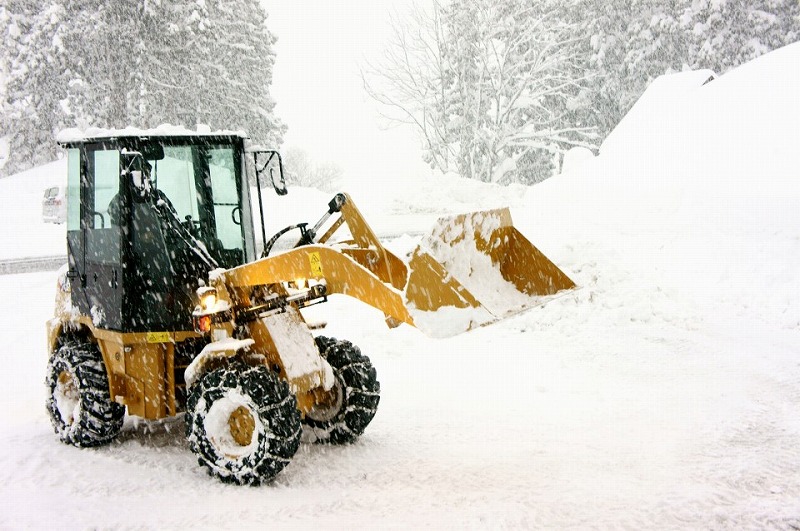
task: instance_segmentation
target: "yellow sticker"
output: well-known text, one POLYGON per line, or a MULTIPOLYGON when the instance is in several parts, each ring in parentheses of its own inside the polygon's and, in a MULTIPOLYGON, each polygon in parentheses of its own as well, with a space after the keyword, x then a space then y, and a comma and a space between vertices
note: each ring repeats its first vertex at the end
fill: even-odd
POLYGON ((148 343, 162 343, 170 341, 170 337, 168 332, 147 332, 146 338, 148 343))
POLYGON ((312 252, 308 253, 311 272, 311 276, 315 278, 323 277, 323 271, 320 257, 319 252, 312 252))

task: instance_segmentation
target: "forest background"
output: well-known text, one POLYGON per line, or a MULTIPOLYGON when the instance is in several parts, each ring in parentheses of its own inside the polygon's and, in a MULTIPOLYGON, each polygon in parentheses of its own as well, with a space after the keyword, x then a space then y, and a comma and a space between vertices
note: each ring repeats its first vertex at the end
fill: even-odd
MULTIPOLYGON (((363 89, 379 104, 387 121, 410 125, 418 134, 425 162, 436 170, 488 182, 532 184, 558 173, 565 153, 576 146, 594 151, 656 77, 673 72, 707 69, 717 75, 800 38, 800 1, 791 0, 545 0, 541 1, 427 0, 393 15, 391 36, 380 59, 362 64, 363 89)), ((54 160, 60 155, 54 134, 65 127, 154 127, 163 123, 247 131, 257 143, 279 148, 287 130, 270 92, 276 56, 276 36, 270 29, 268 11, 259 0, 137 0, 126 2, 91 0, 9 0, 0 5, 0 134, 7 156, 0 177, 54 160)), ((285 152, 290 182, 314 186, 337 177, 335 161, 318 162, 299 146, 285 152)))

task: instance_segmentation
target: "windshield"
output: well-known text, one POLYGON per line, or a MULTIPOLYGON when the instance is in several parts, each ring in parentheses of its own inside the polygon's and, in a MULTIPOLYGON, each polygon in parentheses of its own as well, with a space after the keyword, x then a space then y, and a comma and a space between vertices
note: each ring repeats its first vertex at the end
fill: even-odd
POLYGON ((240 154, 231 144, 194 143, 190 144, 171 144, 163 146, 163 157, 149 160, 152 186, 161 192, 172 206, 180 222, 203 244, 221 267, 233 267, 244 263, 249 253, 247 248, 248 234, 242 221, 242 210, 240 206, 241 185, 240 154))

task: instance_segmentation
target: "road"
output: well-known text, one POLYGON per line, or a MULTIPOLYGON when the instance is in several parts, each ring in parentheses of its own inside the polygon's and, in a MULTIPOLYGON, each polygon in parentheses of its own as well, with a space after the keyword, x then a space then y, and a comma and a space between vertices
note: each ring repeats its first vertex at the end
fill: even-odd
POLYGON ((33 257, 4 260, 0 260, 0 275, 56 270, 67 262, 67 257, 64 255, 54 255, 56 256, 33 257))

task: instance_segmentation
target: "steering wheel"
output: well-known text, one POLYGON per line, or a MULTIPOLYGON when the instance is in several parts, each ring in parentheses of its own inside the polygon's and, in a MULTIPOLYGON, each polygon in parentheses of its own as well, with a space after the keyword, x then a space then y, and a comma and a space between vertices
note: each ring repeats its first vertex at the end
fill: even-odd
POLYGON ((295 245, 295 247, 314 243, 313 240, 313 235, 308 232, 307 227, 308 223, 300 223, 298 224, 290 225, 274 234, 266 243, 261 256, 263 258, 269 255, 270 251, 281 236, 292 230, 299 229, 301 233, 300 239, 298 241, 295 245))

